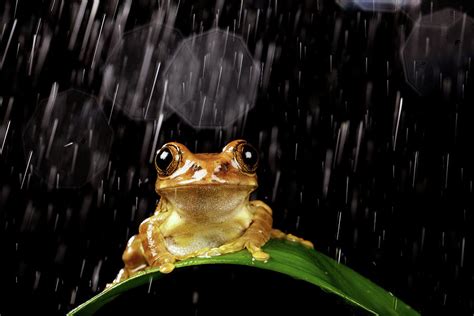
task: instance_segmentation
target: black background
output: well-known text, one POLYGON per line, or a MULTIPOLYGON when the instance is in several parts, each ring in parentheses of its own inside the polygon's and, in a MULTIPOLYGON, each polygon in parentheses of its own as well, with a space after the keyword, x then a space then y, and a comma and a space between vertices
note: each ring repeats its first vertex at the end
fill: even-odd
MULTIPOLYGON (((158 143, 177 140, 196 152, 218 152, 229 140, 243 137, 260 150, 259 186, 256 197, 270 204, 274 211, 274 226, 312 240, 317 250, 341 261, 391 292, 424 314, 468 315, 474 312, 473 235, 473 157, 470 153, 473 117, 472 82, 468 81, 464 100, 435 91, 429 96, 420 96, 406 83, 399 51, 415 22, 405 13, 377 13, 352 10, 345 11, 329 0, 301 1, 242 1, 245 11, 262 11, 257 31, 252 30, 248 39, 249 50, 253 53, 257 42, 262 40, 264 61, 268 45, 276 45, 279 54, 273 63, 268 89, 261 88, 256 105, 248 114, 246 125, 217 130, 195 130, 174 114, 164 122, 158 143), (332 162, 330 180, 326 194, 323 184, 327 152, 335 152, 339 128, 344 121, 350 121, 348 137, 339 161, 332 162), (393 124, 397 91, 404 99, 396 150, 392 148, 393 124), (357 168, 353 169, 358 125, 363 120, 364 128, 357 168), (335 39, 335 23, 341 23, 343 32, 335 39), (368 25, 375 27, 373 40, 367 38, 368 25), (280 178, 274 195, 277 172, 280 178), (339 215, 342 224, 337 236, 339 215), (415 155, 418 159, 414 176, 415 155), (345 29, 349 39, 344 43, 345 29)), ((53 82, 58 82, 60 91, 75 88, 92 95, 99 94, 103 67, 98 67, 87 82, 71 78, 71 74, 85 70, 89 76, 90 66, 80 60, 78 50, 67 50, 73 16, 72 8, 81 2, 56 0, 55 6, 65 5, 61 18, 49 11, 53 1, 19 1, 16 8, 17 28, 4 67, 0 72, 1 119, 5 114, 5 105, 10 97, 14 98, 10 129, 0 161, 0 290, 0 315, 19 315, 33 312, 46 315, 63 314, 92 296, 112 280, 122 264, 120 257, 128 238, 136 232, 140 222, 152 213, 158 198, 153 188, 156 175, 153 166, 139 158, 147 122, 131 121, 119 111, 114 112, 111 123, 115 135, 110 158, 110 167, 80 189, 48 189, 40 177, 33 174, 24 188, 19 189, 26 163, 21 134, 39 100, 47 98, 53 82), (33 76, 28 75, 27 59, 40 17, 40 31, 54 34, 43 70, 33 76), (117 188, 118 177, 132 186, 117 188)), ((185 37, 193 33, 192 13, 206 31, 214 24, 214 1, 185 1, 180 2, 175 26, 185 37)), ((147 23, 158 7, 155 1, 133 1, 125 31, 147 23)), ((238 275, 215 286, 244 288, 261 276, 217 268, 219 275, 238 275)), ((0 2, 0 11, 6 30, 0 45, 2 55, 12 24, 16 1, 0 2)), ((225 1, 218 26, 231 28, 241 5, 240 1, 225 1)), ((273 280, 262 276, 269 288, 277 282, 306 295, 312 291, 289 279, 273 280)), ((181 279, 189 285, 205 281, 204 274, 213 279, 212 272, 198 272, 181 279)), ((113 21, 115 1, 100 3, 97 20, 105 13, 113 21)), ((110 40, 106 40, 99 62, 105 64, 110 40)), ((108 116, 111 108, 111 100, 105 98, 101 105, 108 116)), ((213 302, 203 301, 192 308, 205 310, 213 302)), ((191 297, 175 297, 176 302, 191 302, 191 297)), ((213 291, 207 287, 202 287, 202 296, 213 291)), ((247 35, 247 28, 239 28, 236 33, 247 35)), ((140 300, 131 297, 131 306, 140 300)), ((118 12, 126 2, 119 1, 118 12)))

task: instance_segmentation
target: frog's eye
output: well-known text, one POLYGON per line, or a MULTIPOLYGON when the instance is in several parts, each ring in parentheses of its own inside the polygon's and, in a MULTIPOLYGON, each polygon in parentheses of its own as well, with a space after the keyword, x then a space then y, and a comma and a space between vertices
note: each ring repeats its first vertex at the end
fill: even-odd
POLYGON ((179 149, 175 145, 165 144, 157 153, 155 159, 155 167, 157 171, 160 176, 168 176, 172 174, 178 167, 181 156, 179 149))
POLYGON ((244 172, 253 173, 256 171, 259 161, 258 154, 257 150, 252 146, 246 142, 242 142, 237 145, 235 149, 235 157, 238 162, 240 166, 244 172))

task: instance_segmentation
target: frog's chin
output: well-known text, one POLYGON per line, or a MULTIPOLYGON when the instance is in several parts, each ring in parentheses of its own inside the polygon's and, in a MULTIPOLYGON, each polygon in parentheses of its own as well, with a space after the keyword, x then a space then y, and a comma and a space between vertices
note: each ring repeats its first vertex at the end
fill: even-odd
POLYGON ((252 185, 242 185, 220 184, 221 185, 206 184, 198 185, 194 184, 187 186, 181 186, 163 189, 160 189, 158 193, 167 203, 169 208, 177 212, 185 219, 201 222, 222 222, 235 215, 248 205, 249 195, 257 187, 252 185))

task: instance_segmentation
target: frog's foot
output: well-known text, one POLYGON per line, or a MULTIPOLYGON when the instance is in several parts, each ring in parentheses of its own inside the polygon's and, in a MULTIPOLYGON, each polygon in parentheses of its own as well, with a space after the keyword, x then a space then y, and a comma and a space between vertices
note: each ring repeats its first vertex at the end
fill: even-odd
POLYGON ((206 253, 210 256, 215 256, 239 251, 243 249, 247 249, 251 254, 254 259, 260 261, 267 261, 270 257, 270 255, 262 250, 260 246, 254 241, 248 238, 245 235, 229 243, 223 245, 217 248, 212 249, 206 253))
POLYGON ((170 253, 163 253, 159 255, 158 255, 156 259, 151 263, 151 267, 158 267, 159 271, 164 274, 167 274, 173 271, 175 267, 176 257, 174 256, 170 253))
POLYGON ((106 285, 106 289, 129 278, 129 277, 134 273, 125 267, 121 269, 115 278, 112 282, 113 283, 107 283, 106 285))
POLYGON ((251 204, 254 209, 253 221, 244 233, 237 239, 210 251, 211 254, 224 254, 239 251, 243 249, 247 249, 255 260, 266 261, 270 258, 270 255, 261 249, 270 238, 272 222, 272 211, 266 204, 260 201, 252 201, 251 204))
POLYGON ((129 240, 126 248, 122 256, 122 259, 124 263, 124 268, 121 269, 112 283, 106 284, 106 289, 118 283, 127 279, 133 275, 137 272, 143 270, 148 267, 148 266, 143 250, 141 237, 138 235, 133 235, 129 240))
POLYGON ((272 227, 272 211, 270 207, 261 201, 256 200, 251 202, 251 205, 254 209, 253 221, 241 237, 238 238, 234 241, 220 247, 229 252, 228 250, 237 251, 244 248, 249 251, 254 259, 261 261, 267 261, 270 257, 270 255, 261 249, 270 238, 272 227))
POLYGON ((132 276, 139 271, 143 270, 147 267, 146 265, 142 265, 142 266, 137 267, 134 269, 127 268, 126 266, 120 270, 116 277, 112 282, 113 283, 107 283, 105 287, 105 289, 107 289, 115 285, 116 284, 121 282, 127 279, 132 276))
POLYGON ((119 272, 116 277, 112 282, 113 283, 107 283, 105 287, 105 289, 107 289, 124 280, 128 278, 129 276, 129 274, 126 268, 122 268, 119 272))
POLYGON ((309 241, 291 234, 286 234, 281 231, 282 230, 276 229, 272 229, 271 234, 271 238, 281 239, 285 239, 292 242, 296 242, 301 244, 307 247, 312 249, 314 247, 313 243, 309 241))
POLYGON ((246 248, 251 254, 254 259, 260 261, 267 261, 270 257, 270 255, 262 250, 261 248, 252 243, 246 243, 246 248))

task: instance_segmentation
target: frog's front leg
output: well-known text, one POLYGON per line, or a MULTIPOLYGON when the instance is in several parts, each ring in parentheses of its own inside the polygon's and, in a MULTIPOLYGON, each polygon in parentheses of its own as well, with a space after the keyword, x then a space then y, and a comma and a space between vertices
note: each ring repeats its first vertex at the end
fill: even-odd
POLYGON ((160 226, 168 215, 167 212, 161 212, 147 219, 141 224, 139 229, 143 244, 144 254, 149 266, 156 267, 163 273, 169 273, 173 271, 175 267, 174 263, 177 258, 169 252, 166 246, 164 237, 160 230, 160 226))
MULTIPOLYGON (((122 259, 124 263, 124 268, 121 269, 112 284, 117 283, 122 281, 128 278, 138 271, 142 270, 148 266, 143 249, 142 240, 140 235, 133 235, 129 240, 126 248, 122 256, 122 259)), ((109 287, 111 283, 106 286, 109 287)))
POLYGON ((256 260, 265 261, 269 259, 269 254, 265 253, 261 248, 270 238, 272 229, 272 209, 262 201, 251 201, 250 205, 253 209, 254 213, 252 222, 242 236, 231 242, 223 245, 216 249, 210 251, 210 255, 235 252, 245 248, 249 251, 256 260))

